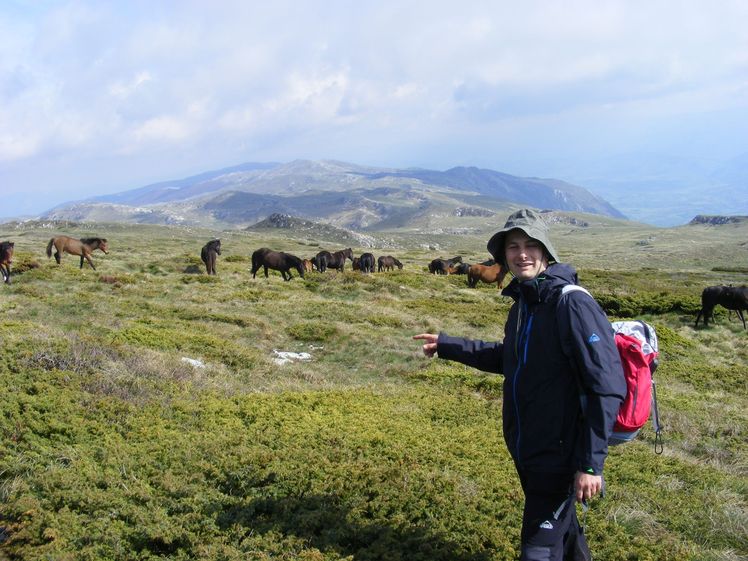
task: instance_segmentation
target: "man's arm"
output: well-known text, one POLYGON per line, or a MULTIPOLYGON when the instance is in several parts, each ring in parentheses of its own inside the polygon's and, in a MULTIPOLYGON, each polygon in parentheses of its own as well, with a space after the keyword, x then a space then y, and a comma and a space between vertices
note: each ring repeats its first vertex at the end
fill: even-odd
POLYGON ((459 362, 486 372, 495 373, 500 373, 502 368, 502 356, 503 344, 498 342, 487 342, 449 336, 442 332, 437 335, 427 333, 415 335, 414 339, 424 340, 423 351, 425 355, 431 357, 435 354, 444 359, 459 362))
POLYGON ((437 353, 440 358, 459 362, 486 372, 497 373, 502 373, 503 344, 498 342, 487 342, 450 336, 440 332, 437 343, 437 353))

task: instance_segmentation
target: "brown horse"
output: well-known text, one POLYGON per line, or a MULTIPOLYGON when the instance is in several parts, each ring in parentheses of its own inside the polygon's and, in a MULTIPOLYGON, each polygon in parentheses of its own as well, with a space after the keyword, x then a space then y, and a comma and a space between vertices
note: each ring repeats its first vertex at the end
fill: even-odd
POLYGON ((80 268, 82 269, 85 259, 94 271, 96 269, 91 259, 91 254, 94 250, 99 249, 108 255, 108 241, 104 238, 89 238, 77 239, 62 235, 57 237, 51 238, 47 246, 46 251, 48 257, 52 257, 52 246, 56 248, 54 255, 57 263, 60 264, 63 252, 73 255, 80 256, 80 268))
POLYGON ((308 259, 302 259, 302 261, 303 267, 305 272, 312 272, 314 269, 312 260, 308 259))
POLYGON ((353 261, 353 255, 351 247, 334 253, 324 250, 319 252, 313 260, 319 272, 325 272, 329 268, 333 268, 343 273, 346 259, 353 261))
POLYGON ((403 267, 401 262, 395 258, 389 255, 387 256, 380 256, 377 263, 378 265, 378 272, 393 270, 396 265, 401 271, 403 267))
POLYGON ((468 286, 471 288, 475 288, 479 280, 488 283, 497 283, 500 290, 503 286, 503 281, 508 271, 499 265, 501 264, 496 263, 490 266, 479 264, 471 265, 467 273, 468 279, 468 286))
POLYGON ((252 253, 252 266, 251 273, 253 279, 261 267, 264 268, 264 272, 266 279, 268 276, 268 268, 280 271, 285 282, 293 278, 289 270, 293 268, 296 269, 300 277, 304 279, 304 265, 302 259, 296 256, 282 252, 273 251, 267 248, 261 248, 252 253))
POLYGON ((221 254, 221 244, 220 239, 215 239, 207 243, 201 250, 201 258, 205 265, 206 269, 208 275, 216 275, 215 266, 216 260, 216 256, 221 254))
POLYGON ((0 243, 0 273, 2 273, 3 279, 6 284, 10 284, 11 272, 10 264, 11 266, 14 249, 14 242, 5 241, 0 243))

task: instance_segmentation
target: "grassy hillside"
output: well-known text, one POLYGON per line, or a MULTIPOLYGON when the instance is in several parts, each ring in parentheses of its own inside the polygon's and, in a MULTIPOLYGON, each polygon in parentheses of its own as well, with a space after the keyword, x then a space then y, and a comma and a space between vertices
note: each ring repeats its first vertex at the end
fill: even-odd
MULTIPOLYGON (((392 232, 386 249, 372 252, 397 256, 405 270, 365 276, 355 272, 316 274, 284 283, 278 273, 250 278, 250 253, 262 245, 308 258, 327 245, 325 240, 295 238, 286 232, 218 232, 177 227, 105 225, 0 225, 0 239, 15 240, 17 277, 1 287, 0 368, 5 390, 0 401, 0 559, 442 560, 463 561, 507 560, 516 558, 522 495, 501 436, 501 380, 459 365, 424 358, 411 334, 439 330, 486 339, 500 338, 509 303, 491 285, 469 290, 463 276, 435 277, 425 271, 430 258, 462 254, 470 262, 485 259, 486 219, 467 235, 392 232), (80 237, 108 237, 111 254, 94 253, 95 270, 78 268, 78 257, 65 256, 60 267, 43 253, 49 237, 62 233, 80 237), (203 274, 200 246, 217 234, 223 241, 215 278, 203 274), (311 360, 277 365, 275 351, 307 352, 311 360)), ((658 394, 665 431, 665 454, 655 455, 649 426, 638 441, 613 450, 606 466, 607 497, 594 501, 586 522, 595 560, 738 560, 748 555, 747 477, 748 332, 721 310, 710 328, 692 328, 704 285, 748 282, 746 227, 692 227, 664 230, 586 216, 587 228, 563 222, 553 225, 556 247, 613 317, 642 316, 659 329, 662 360, 658 375, 658 394)))

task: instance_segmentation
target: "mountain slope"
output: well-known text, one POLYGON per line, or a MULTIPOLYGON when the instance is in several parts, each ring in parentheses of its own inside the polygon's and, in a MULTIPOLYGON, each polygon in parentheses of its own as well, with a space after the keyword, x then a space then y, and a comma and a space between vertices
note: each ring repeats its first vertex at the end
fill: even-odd
POLYGON ((113 212, 110 220, 140 222, 139 216, 151 221, 218 224, 227 227, 243 227, 276 213, 323 220, 337 226, 352 229, 379 229, 403 227, 426 219, 436 220, 441 216, 485 216, 515 205, 532 206, 537 208, 585 212, 623 218, 622 214, 610 204, 581 187, 554 179, 524 178, 473 167, 457 167, 443 172, 435 170, 375 168, 341 162, 297 160, 286 164, 248 163, 183 179, 155 184, 133 190, 61 206, 45 214, 46 218, 85 220, 89 211, 102 221, 108 207, 113 212), (139 208, 128 211, 126 206, 139 208))

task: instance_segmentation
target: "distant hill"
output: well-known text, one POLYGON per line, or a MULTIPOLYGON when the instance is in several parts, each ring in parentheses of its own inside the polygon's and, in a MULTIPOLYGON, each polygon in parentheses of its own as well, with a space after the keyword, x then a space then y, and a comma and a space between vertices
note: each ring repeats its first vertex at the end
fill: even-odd
POLYGON ((591 213, 620 218, 625 218, 615 207, 583 188, 557 179, 523 178, 495 171, 470 167, 458 167, 443 171, 412 169, 376 168, 334 161, 314 161, 298 160, 286 164, 266 163, 247 163, 182 179, 154 184, 128 191, 58 206, 43 215, 44 219, 71 220, 121 221, 139 223, 178 223, 227 227, 246 227, 274 214, 285 214, 323 222, 346 229, 372 231, 447 223, 452 227, 459 227, 461 222, 477 217, 485 218, 519 205, 547 209, 591 213))

